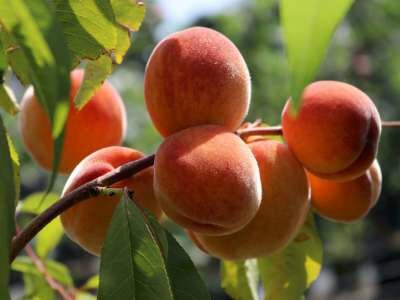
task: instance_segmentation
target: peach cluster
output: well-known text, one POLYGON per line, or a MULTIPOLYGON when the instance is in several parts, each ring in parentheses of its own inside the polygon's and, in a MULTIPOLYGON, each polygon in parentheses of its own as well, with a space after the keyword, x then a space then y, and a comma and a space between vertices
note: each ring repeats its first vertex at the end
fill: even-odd
MULTIPOLYGON (((376 158, 381 130, 380 116, 374 104, 366 94, 350 84, 332 81, 321 81, 310 84, 303 92, 299 110, 295 112, 289 99, 282 113, 283 141, 257 135, 243 138, 234 132, 242 125, 250 104, 251 82, 247 66, 239 51, 227 37, 211 29, 194 27, 170 35, 160 42, 151 54, 146 68, 144 85, 145 99, 149 114, 156 128, 164 139, 156 151, 154 166, 112 186, 126 187, 134 191, 136 203, 152 211, 159 219, 162 213, 184 228, 195 244, 206 253, 222 259, 237 260, 270 255, 284 248, 296 237, 310 209, 331 220, 342 222, 352 222, 364 217, 376 203, 380 193, 382 177, 376 158)), ((75 111, 72 104, 68 122, 61 169, 67 171, 85 157, 76 167, 66 183, 63 194, 67 194, 83 184, 112 170, 127 162, 139 159, 144 155, 139 151, 119 146, 125 127, 125 116, 122 103, 115 91, 106 83, 82 111, 75 111), (90 135, 85 129, 90 122, 90 135)), ((113 211, 118 201, 117 197, 98 196, 82 202, 62 214, 61 219, 67 234, 84 248, 96 255, 100 254, 113 211)), ((24 100, 21 127, 25 143, 37 161, 48 168, 51 163, 51 138, 49 125, 34 96, 28 93, 24 100), (38 139, 45 140, 42 144, 35 143, 38 139)), ((72 73, 72 98, 82 77, 80 73, 72 73)))

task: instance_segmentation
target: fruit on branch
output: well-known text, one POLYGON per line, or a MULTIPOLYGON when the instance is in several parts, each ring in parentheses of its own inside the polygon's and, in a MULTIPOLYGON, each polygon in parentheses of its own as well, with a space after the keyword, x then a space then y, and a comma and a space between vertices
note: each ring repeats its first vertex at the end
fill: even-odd
POLYGON ((365 216, 376 203, 380 195, 382 182, 382 177, 379 163, 375 160, 371 167, 362 175, 358 178, 347 181, 335 181, 319 178, 309 173, 309 178, 311 189, 312 206, 320 215, 330 220, 346 223, 356 221, 365 216))
MULTIPOLYGON (((77 110, 74 105, 73 100, 83 80, 83 70, 74 70, 70 76, 71 83, 70 94, 69 114, 66 124, 66 129, 59 171, 63 173, 69 173, 85 157, 94 151, 104 147, 115 145, 120 145, 125 134, 126 126, 126 112, 124 104, 116 90, 107 81, 98 89, 96 93, 91 99, 81 110, 77 110)), ((22 140, 33 159, 41 166, 46 169, 51 170, 53 162, 53 145, 54 141, 52 137, 50 121, 47 114, 38 101, 31 86, 24 95, 22 102, 19 122, 22 140)))
POLYGON ((221 126, 209 125, 202 125, 185 129, 166 138, 156 152, 154 168, 154 186, 155 194, 165 214, 178 224, 193 231, 212 235, 227 234, 238 230, 245 226, 255 215, 259 207, 261 199, 261 185, 259 171, 256 160, 247 145, 236 135, 221 126))
POLYGON ((250 100, 251 89, 249 72, 246 64, 238 49, 229 39, 220 33, 211 29, 200 27, 194 27, 170 35, 161 41, 154 50, 149 59, 146 69, 144 86, 147 109, 155 126, 162 136, 166 136, 183 129, 194 126, 207 124, 222 125, 233 131, 239 127, 248 111, 250 100))
POLYGON ((319 81, 311 84, 305 88, 302 97, 302 104, 296 117, 291 112, 291 100, 287 102, 282 114, 282 123, 284 138, 293 152, 308 171, 322 178, 347 180, 358 177, 368 169, 376 157, 381 130, 381 122, 379 114, 374 104, 368 96, 360 90, 353 86, 345 83, 333 81, 319 81))
POLYGON ((304 169, 286 145, 281 142, 270 140, 252 142, 249 146, 257 160, 261 177, 263 195, 260 208, 251 222, 238 232, 222 236, 210 236, 189 231, 189 235, 200 248, 212 255, 222 259, 233 260, 252 258, 269 255, 283 248, 294 238, 304 221, 310 206, 310 197, 308 181, 304 169))
MULTIPOLYGON (((67 235, 73 240, 89 252, 95 255, 99 255, 106 236, 107 230, 111 220, 113 212, 119 201, 119 196, 110 196, 100 195, 80 202, 61 214, 61 220, 67 235)), ((92 180, 109 172, 123 164, 142 158, 144 155, 140 152, 129 148, 118 146, 111 146, 99 150, 91 154, 80 162, 71 174, 67 181, 63 191, 63 195, 68 194, 80 186, 92 180)), ((126 187, 134 192, 134 198, 137 204, 143 208, 149 209, 157 218, 161 217, 162 212, 158 202, 155 198, 153 190, 153 167, 144 170, 129 178, 112 185, 113 188, 126 187)))

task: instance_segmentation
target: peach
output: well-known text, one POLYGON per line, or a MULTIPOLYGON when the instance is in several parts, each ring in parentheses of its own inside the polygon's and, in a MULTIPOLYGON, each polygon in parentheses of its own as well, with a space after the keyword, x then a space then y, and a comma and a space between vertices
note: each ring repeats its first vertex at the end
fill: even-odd
POLYGON ((334 221, 347 223, 356 221, 366 216, 369 211, 376 203, 379 197, 381 191, 382 179, 381 171, 378 162, 375 160, 371 167, 362 175, 358 178, 347 181, 335 181, 319 178, 309 173, 309 177, 311 188, 312 205, 316 212, 327 219, 334 221))
POLYGON ((261 199, 261 185, 258 167, 256 160, 247 146, 240 138, 223 127, 214 125, 204 125, 186 129, 167 137, 156 152, 154 168, 154 188, 156 197, 160 202, 162 208, 166 215, 178 224, 186 228, 197 232, 215 235, 227 234, 238 230, 247 224, 255 215, 259 207, 261 199))
MULTIPOLYGON (((85 157, 94 151, 104 147, 115 145, 120 145, 125 134, 126 126, 126 112, 123 102, 115 89, 106 81, 99 89, 83 109, 77 110, 74 105, 73 100, 82 82, 84 74, 82 70, 74 70, 70 76, 71 82, 69 115, 68 115, 59 171, 62 173, 70 173, 77 164, 85 157)), ((52 170, 53 158, 53 140, 51 132, 50 120, 34 94, 32 87, 27 90, 22 101, 19 123, 22 141, 31 156, 39 165, 48 170, 52 170)))
MULTIPOLYGON (((67 235, 73 240, 89 252, 95 255, 100 255, 101 250, 115 208, 120 200, 119 196, 102 196, 93 197, 77 204, 61 214, 61 220, 67 235)), ((119 146, 111 146, 99 150, 89 155, 78 164, 71 174, 66 183, 63 191, 63 195, 68 194, 80 186, 92 180, 109 172, 125 163, 139 159, 143 157, 142 153, 133 149, 119 146)), ((111 187, 125 187, 134 192, 134 199, 138 205, 151 211, 157 218, 161 217, 162 211, 154 195, 153 188, 153 167, 144 170, 127 179, 126 179, 115 184, 111 187)))
POLYGON ((310 192, 306 174, 304 169, 286 145, 280 142, 271 140, 255 141, 249 145, 258 162, 261 178, 263 195, 260 208, 249 224, 239 231, 232 234, 221 236, 212 236, 190 232, 189 235, 199 248, 213 256, 228 260, 237 260, 267 256, 283 248, 295 237, 304 221, 310 206, 310 192))
POLYGON ((249 109, 251 89, 249 72, 246 64, 238 49, 229 39, 220 33, 211 29, 200 27, 193 27, 170 35, 161 41, 156 47, 150 57, 146 68, 144 85, 146 105, 151 118, 157 130, 164 137, 183 129, 194 126, 209 124, 225 126, 233 131, 239 127, 249 109))
POLYGON ((342 82, 330 81, 319 81, 311 84, 305 88, 302 97, 302 103, 297 116, 291 114, 291 100, 287 102, 282 114, 282 123, 284 138, 293 152, 308 171, 321 178, 347 180, 358 177, 368 169, 376 157, 381 130, 381 122, 379 114, 374 104, 368 96, 360 90, 353 86, 342 82))

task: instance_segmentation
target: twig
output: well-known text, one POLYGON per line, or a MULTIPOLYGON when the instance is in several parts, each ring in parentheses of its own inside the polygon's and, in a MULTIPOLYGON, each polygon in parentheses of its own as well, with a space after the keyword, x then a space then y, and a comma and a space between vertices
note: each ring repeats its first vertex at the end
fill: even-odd
POLYGON ((400 121, 382 121, 382 127, 400 127, 400 121))
POLYGON ((58 201, 32 220, 30 224, 26 226, 23 230, 14 237, 11 245, 10 262, 12 262, 16 257, 26 246, 35 235, 46 225, 63 212, 72 206, 88 198, 96 196, 100 193, 99 187, 107 187, 117 182, 127 178, 153 165, 154 161, 154 155, 151 155, 138 160, 129 162, 108 173, 89 182, 81 186, 75 190, 61 198, 58 201))
POLYGON ((282 127, 280 126, 273 126, 269 127, 257 127, 255 128, 251 127, 237 130, 237 134, 242 138, 254 135, 260 135, 271 136, 282 135, 282 127))
POLYGON ((38 270, 44 277, 46 281, 52 289, 59 293, 63 300, 73 300, 76 298, 68 292, 63 286, 50 275, 43 261, 36 254, 32 247, 28 244, 25 248, 25 251, 35 265, 38 270))

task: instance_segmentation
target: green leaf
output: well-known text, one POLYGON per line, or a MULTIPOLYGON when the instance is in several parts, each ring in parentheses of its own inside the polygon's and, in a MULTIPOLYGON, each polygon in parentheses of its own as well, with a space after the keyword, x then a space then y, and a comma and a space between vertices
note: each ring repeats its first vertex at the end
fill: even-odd
POLYGON ((16 177, 15 162, 12 157, 16 155, 15 149, 10 149, 12 144, 7 135, 1 115, 0 116, 0 179, 0 253, 0 299, 9 299, 8 289, 9 273, 9 266, 10 246, 11 240, 15 230, 14 218, 15 210, 18 194, 18 188, 16 185, 16 177))
POLYGON ((332 0, 328 1, 322 0, 302 0, 300 5, 298 0, 281 0, 281 24, 283 28, 284 37, 286 45, 286 49, 291 77, 291 96, 293 100, 294 107, 298 107, 301 101, 300 97, 305 86, 311 82, 315 77, 320 65, 324 58, 331 38, 337 26, 344 17, 352 4, 354 0, 332 0))
POLYGON ((225 290, 233 299, 242 300, 258 300, 258 295, 257 291, 259 279, 257 260, 253 259, 242 261, 221 261, 221 285, 225 290))
POLYGON ((4 84, 0 84, 0 106, 3 110, 11 115, 16 115, 19 111, 19 106, 17 102, 14 94, 11 89, 10 89, 6 86, 4 84))
MULTIPOLYGON (((44 265, 49 275, 57 281, 63 285, 69 287, 73 287, 73 281, 71 276, 66 266, 58 262, 51 260, 43 260, 44 265)), ((29 257, 25 256, 18 256, 13 262, 11 266, 14 271, 17 271, 22 273, 27 274, 38 276, 43 276, 43 275, 29 257)))
POLYGON ((105 245, 102 252, 100 272, 100 278, 99 299, 200 299, 210 299, 205 286, 189 257, 171 235, 161 227, 154 217, 143 215, 142 211, 137 208, 132 200, 125 193, 121 202, 114 214, 105 245))
POLYGON ((302 299, 304 293, 317 278, 319 275, 321 268, 323 251, 321 242, 316 229, 313 213, 310 212, 308 217, 305 223, 301 229, 298 235, 287 247, 278 253, 258 260, 259 270, 265 290, 265 300, 271 300, 302 299))
POLYGON ((205 284, 193 263, 188 255, 171 234, 163 228, 152 214, 148 213, 147 216, 147 220, 151 226, 152 232, 163 255, 164 261, 173 295, 173 299, 177 300, 178 299, 184 300, 189 299, 197 299, 201 300, 206 299, 211 299, 205 284))
POLYGON ((89 61, 85 69, 84 77, 83 82, 79 89, 77 94, 75 97, 74 102, 77 108, 80 109, 88 102, 95 93, 97 89, 101 86, 105 79, 112 71, 112 61, 110 57, 106 55, 101 55, 97 60, 89 61))
POLYGON ((33 275, 30 273, 23 273, 23 279, 24 283, 25 293, 23 300, 51 300, 56 299, 55 293, 51 287, 47 283, 43 277, 38 275, 33 275))
POLYGON ((129 300, 136 299, 173 299, 172 296, 163 259, 159 250, 151 234, 142 214, 125 193, 124 194, 121 201, 114 213, 104 246, 102 250, 100 270, 100 284, 99 288, 98 299, 102 300, 111 299, 129 300))
POLYGON ((88 279, 86 283, 79 289, 84 290, 98 289, 99 283, 99 275, 95 275, 88 279))
MULTIPOLYGON (((61 239, 64 232, 61 222, 59 217, 57 217, 43 228, 36 237, 36 249, 37 253, 41 258, 45 258, 57 245, 61 239)), ((37 215, 41 213, 53 204, 58 201, 59 197, 58 195, 53 193, 47 194, 39 193, 35 193, 26 198, 24 201, 22 201, 18 207, 18 211, 26 213, 31 213, 37 215)))
POLYGON ((96 300, 97 298, 91 294, 86 292, 79 291, 77 294, 76 299, 77 300, 96 300))
POLYGON ((79 0, 55 0, 57 13, 67 39, 69 49, 73 55, 74 64, 78 63, 83 59, 96 60, 101 54, 106 54, 117 63, 121 63, 123 58, 131 43, 129 32, 138 29, 144 17, 144 5, 135 1, 127 0, 111 0, 105 1, 87 0, 83 1, 79 0))
POLYGON ((69 49, 73 56, 74 66, 85 59, 89 59, 86 69, 84 81, 74 101, 78 108, 82 108, 90 99, 94 94, 96 90, 112 71, 114 64, 120 64, 131 44, 130 32, 139 30, 145 14, 145 7, 143 3, 130 0, 112 0, 104 1, 88 0, 84 1, 76 0, 55 0, 57 10, 57 14, 61 22, 68 44, 69 49))
POLYGON ((30 1, 17 0, 13 1, 0 0, 0 19, 4 33, 2 37, 10 63, 17 75, 24 82, 32 83, 39 101, 50 118, 52 126, 52 134, 55 141, 53 165, 53 170, 48 189, 50 190, 55 180, 61 154, 64 126, 67 117, 69 105, 69 72, 71 65, 70 57, 66 42, 54 13, 50 7, 48 2, 44 0, 30 1))

